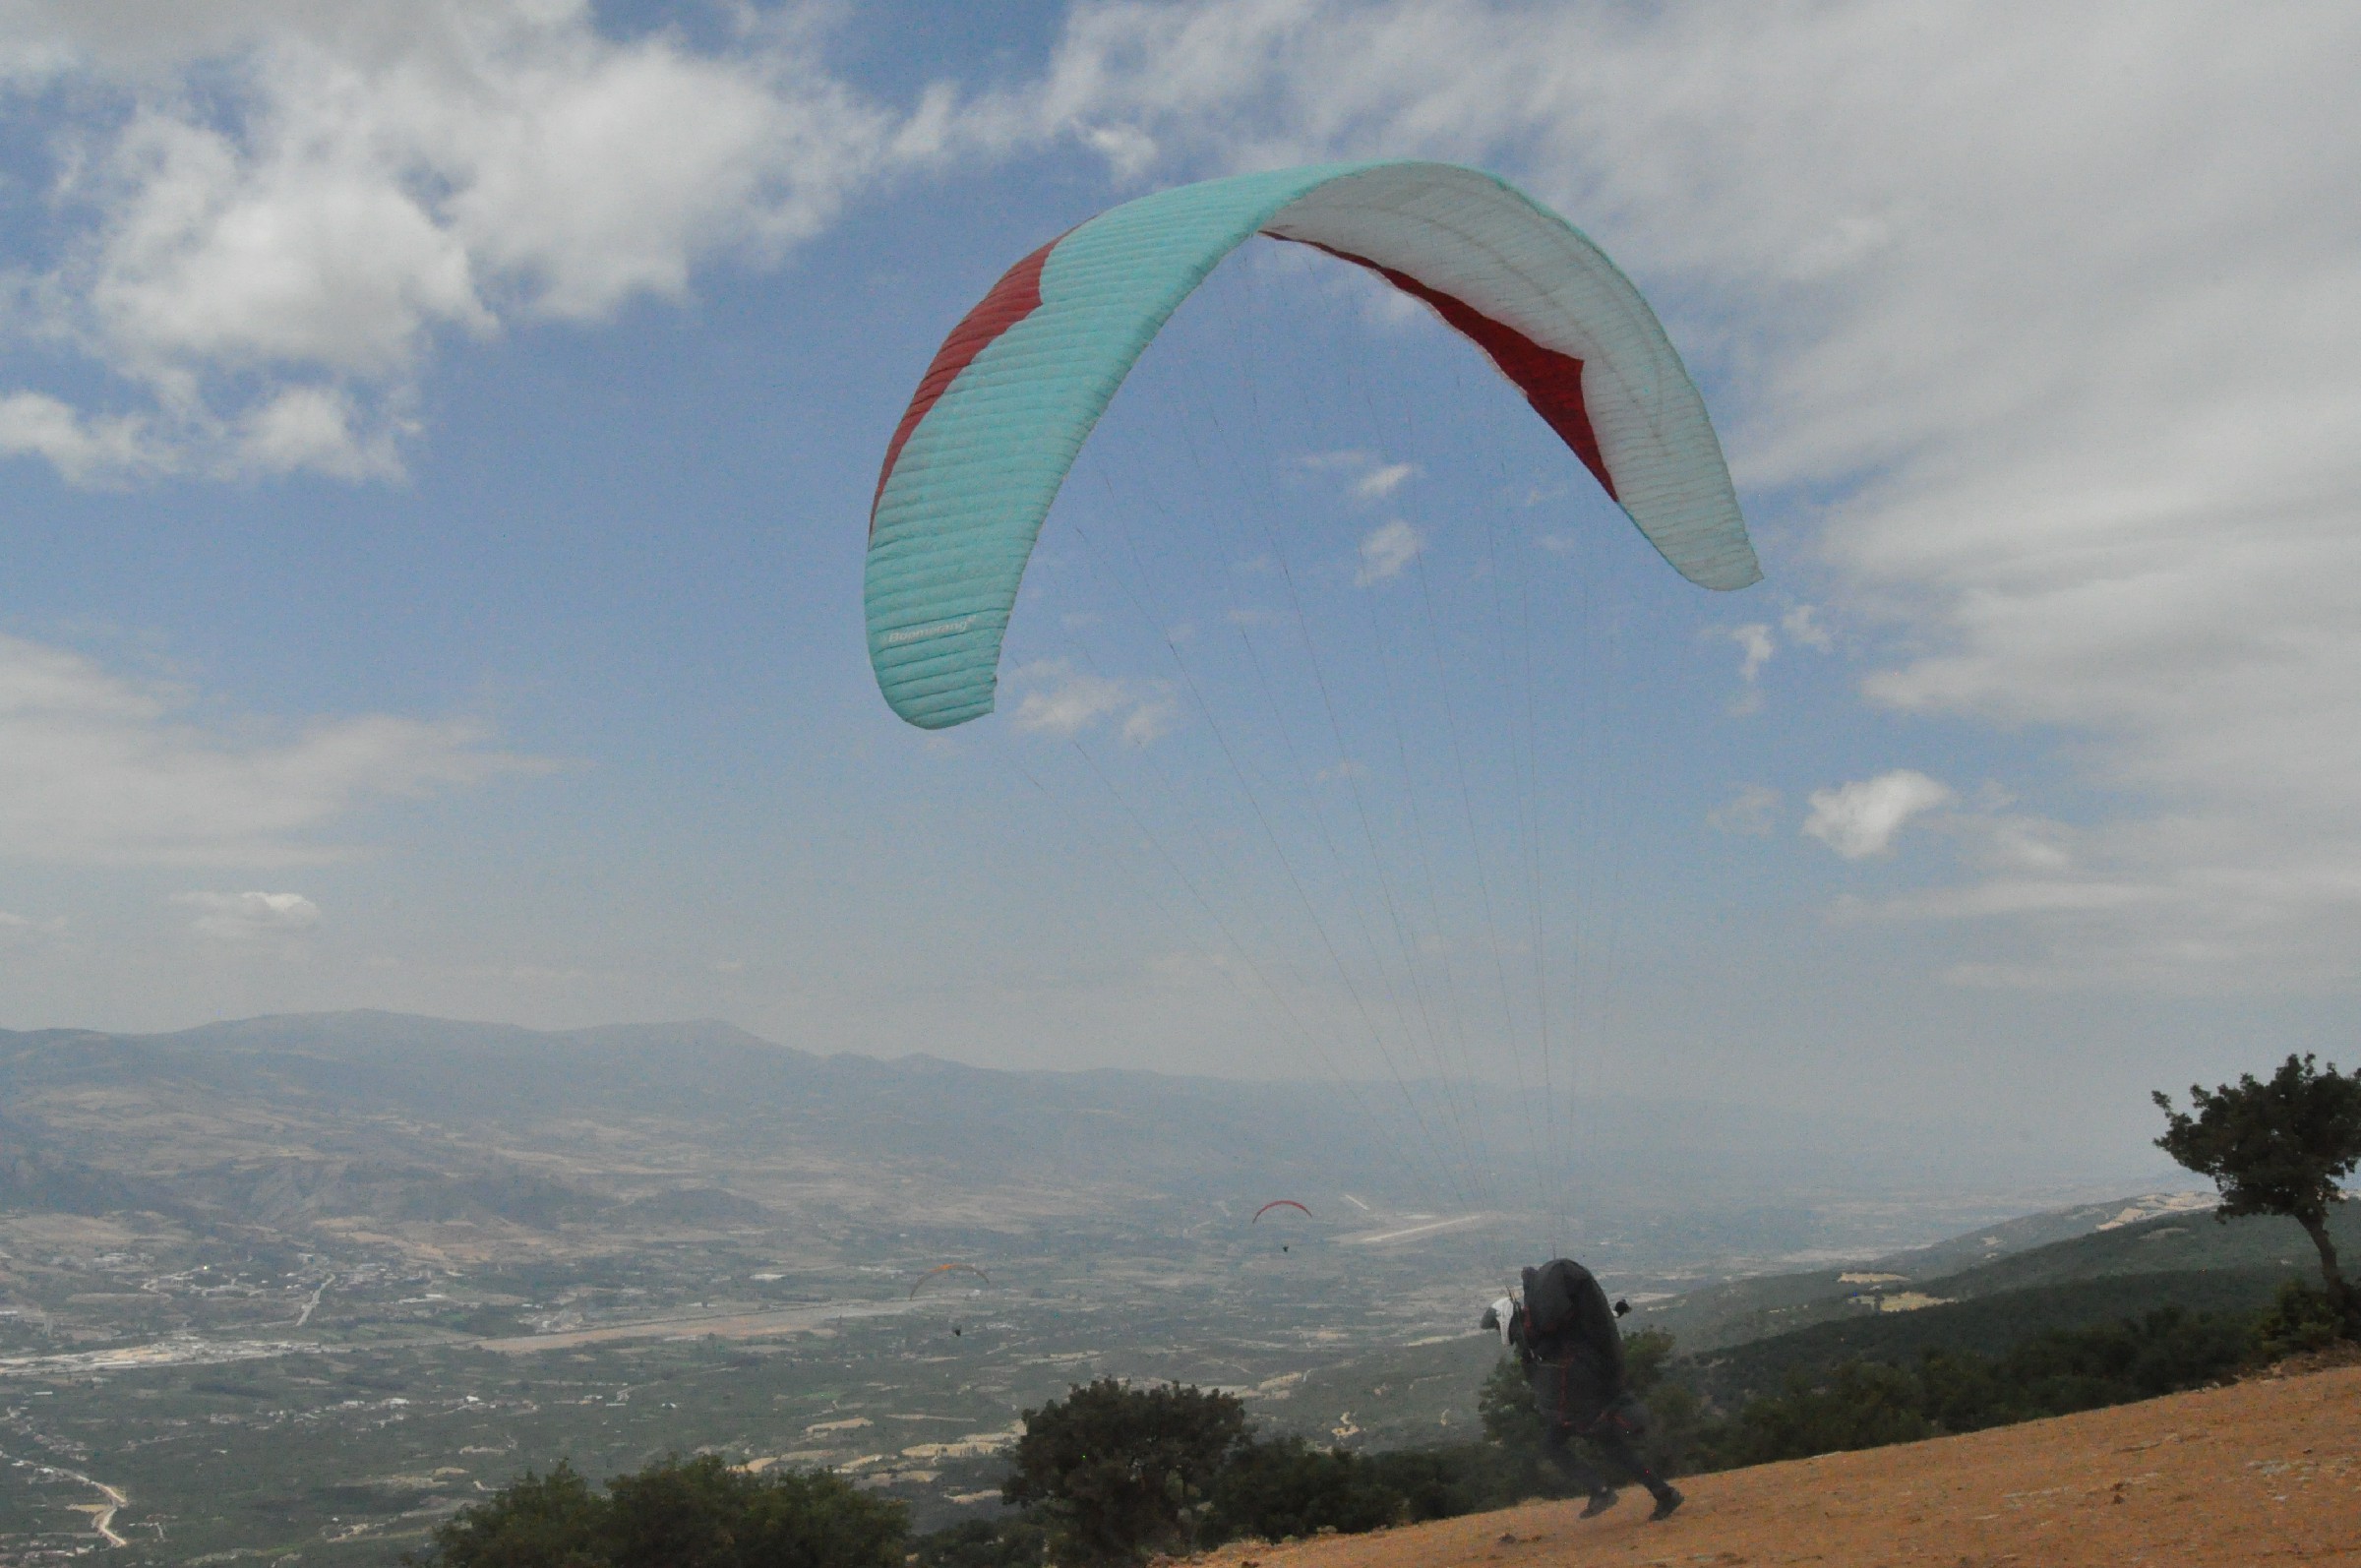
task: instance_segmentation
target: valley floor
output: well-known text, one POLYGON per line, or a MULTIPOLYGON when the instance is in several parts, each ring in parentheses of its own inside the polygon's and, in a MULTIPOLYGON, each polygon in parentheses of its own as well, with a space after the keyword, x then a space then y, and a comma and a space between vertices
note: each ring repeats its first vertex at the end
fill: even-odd
POLYGON ((1279 1546, 1232 1546, 1204 1560, 1225 1568, 1416 1568, 1787 1564, 1850 1568, 1922 1563, 1951 1568, 2114 1568, 2288 1563, 2361 1564, 2361 1365, 2270 1379, 1950 1438, 1694 1478, 1682 1482, 1689 1502, 1671 1522, 1647 1524, 1645 1494, 1633 1488, 1610 1515, 1580 1522, 1577 1503, 1549 1503, 1384 1533, 1279 1546))

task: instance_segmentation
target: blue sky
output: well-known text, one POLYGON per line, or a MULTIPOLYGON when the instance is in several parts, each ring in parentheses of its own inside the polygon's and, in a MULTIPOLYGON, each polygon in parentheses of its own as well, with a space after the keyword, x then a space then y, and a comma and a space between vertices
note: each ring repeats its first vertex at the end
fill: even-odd
POLYGON ((0 606, 0 1025, 165 1028, 232 1014, 367 1004, 549 1025, 713 1014, 797 1045, 1021 1064, 1303 1072, 1249 950, 1352 1073, 1385 1051, 1504 1079, 1537 1069, 1533 984, 1506 995, 1500 1027, 1362 1029, 1351 992, 1436 1008, 1532 945, 1479 929, 1487 880, 1524 875, 1552 1000, 1551 1070, 1587 1085, 2088 1130, 2137 1158, 2147 1088, 2348 1045, 2361 930, 2355 502, 2361 154, 2336 69, 2357 42, 2340 8, 1536 8, 1257 0, 1065 8, 280 4, 123 3, 0 8, 4 580, 0 606), (1348 154, 1440 156, 1504 172, 1597 236, 1658 305, 1716 410, 1770 580, 1726 598, 1680 584, 1465 347, 1357 278, 1265 244, 1227 268, 1143 362, 1054 515, 1021 611, 1001 714, 929 741, 878 702, 859 635, 862 526, 882 442, 940 334, 1015 256, 1111 203, 1180 179, 1348 154), (1448 816, 1450 726, 1466 731, 1483 859, 1410 814, 1448 816), (1230 736, 1278 818, 1265 830, 1219 743, 1230 736), (1273 587, 1274 539, 1302 586, 1304 622, 1273 587))

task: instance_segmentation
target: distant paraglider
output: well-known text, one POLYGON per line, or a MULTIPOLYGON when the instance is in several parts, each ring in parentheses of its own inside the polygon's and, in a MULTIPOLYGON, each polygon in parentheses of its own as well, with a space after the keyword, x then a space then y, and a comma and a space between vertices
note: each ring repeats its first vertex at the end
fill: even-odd
POLYGON ((922 1273, 910 1288, 908 1298, 914 1299, 922 1289, 930 1283, 949 1274, 962 1272, 973 1275, 986 1285, 992 1284, 987 1273, 977 1265, 961 1262, 952 1262, 934 1266, 922 1273))
MULTIPOLYGON (((1274 1209, 1283 1208, 1292 1208, 1302 1213, 1307 1218, 1312 1218, 1311 1211, 1304 1205, 1295 1200, 1281 1199, 1267 1203, 1257 1210, 1249 1223, 1254 1225, 1267 1213, 1274 1209)), ((1291 1252, 1290 1244, 1282 1242, 1282 1252, 1291 1252)))

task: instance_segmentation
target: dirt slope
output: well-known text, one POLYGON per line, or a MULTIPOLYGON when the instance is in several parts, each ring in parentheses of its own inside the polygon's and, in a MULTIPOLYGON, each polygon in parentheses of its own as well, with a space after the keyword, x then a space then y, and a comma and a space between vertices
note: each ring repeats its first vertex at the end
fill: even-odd
POLYGON ((1228 1548, 1208 1561, 1243 1568, 1431 1568, 1604 1565, 1782 1564, 2055 1568, 2309 1563, 2361 1565, 2361 1366, 2256 1382, 1947 1439, 1696 1478, 1683 1483, 1690 1501, 1671 1522, 1646 1524, 1647 1497, 1634 1488, 1610 1515, 1579 1522, 1576 1503, 1546 1504, 1367 1536, 1262 1548, 1228 1548))

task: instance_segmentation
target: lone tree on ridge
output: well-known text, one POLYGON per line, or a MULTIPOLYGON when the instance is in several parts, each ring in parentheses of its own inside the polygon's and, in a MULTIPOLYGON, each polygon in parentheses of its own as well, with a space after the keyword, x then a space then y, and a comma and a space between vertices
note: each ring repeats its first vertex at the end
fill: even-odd
POLYGON ((2222 1196, 2217 1220, 2256 1214, 2284 1215, 2301 1225, 2318 1249, 2327 1293, 2349 1337, 2361 1338, 2361 1294, 2344 1280, 2327 1223, 2331 1206, 2346 1198, 2338 1183, 2361 1163, 2361 1071, 2340 1075, 2332 1061, 2322 1071, 2312 1055, 2289 1055, 2267 1083, 2248 1075, 2210 1091, 2191 1085, 2191 1115, 2176 1111, 2167 1095, 2159 1091, 2152 1098, 2167 1116, 2168 1128, 2155 1144, 2185 1168, 2213 1178, 2222 1196))

